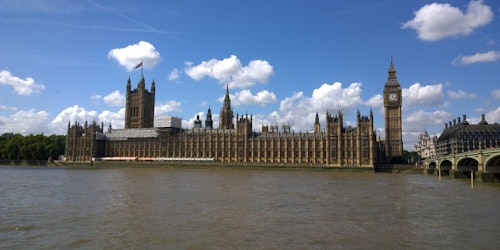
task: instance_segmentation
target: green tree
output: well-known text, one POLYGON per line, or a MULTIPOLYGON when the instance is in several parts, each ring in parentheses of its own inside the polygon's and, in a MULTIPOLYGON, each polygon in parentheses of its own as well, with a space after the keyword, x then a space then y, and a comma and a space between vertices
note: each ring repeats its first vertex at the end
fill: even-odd
POLYGON ((18 134, 7 133, 0 136, 0 159, 11 160, 29 160, 34 159, 41 160, 45 160, 51 157, 56 160, 60 154, 61 155, 65 153, 66 136, 60 135, 45 136, 44 134, 40 134, 34 135, 32 134, 25 136, 18 134))

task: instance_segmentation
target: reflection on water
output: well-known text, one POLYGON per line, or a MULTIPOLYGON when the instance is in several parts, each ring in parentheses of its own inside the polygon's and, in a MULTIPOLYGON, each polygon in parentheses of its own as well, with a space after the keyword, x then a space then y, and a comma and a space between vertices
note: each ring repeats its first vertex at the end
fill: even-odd
POLYGON ((436 176, 418 175, 363 173, 345 173, 321 171, 301 171, 201 169, 144 169, 134 168, 89 170, 81 169, 33 169, 0 167, 0 248, 16 249, 35 248, 39 249, 72 248, 111 249, 132 248, 138 249, 173 248, 209 249, 231 248, 274 249, 279 248, 306 249, 365 249, 369 248, 416 249, 456 248, 495 249, 500 243, 500 184, 476 183, 473 190, 466 180, 444 179, 439 182, 436 176))

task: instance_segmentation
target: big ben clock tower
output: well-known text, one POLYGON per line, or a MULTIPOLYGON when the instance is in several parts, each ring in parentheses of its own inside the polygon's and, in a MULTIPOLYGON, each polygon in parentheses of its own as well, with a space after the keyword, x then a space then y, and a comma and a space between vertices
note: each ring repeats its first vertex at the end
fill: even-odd
POLYGON ((395 156, 401 156, 403 153, 402 130, 402 113, 401 109, 402 105, 402 91, 396 75, 396 71, 393 65, 392 55, 390 65, 388 72, 388 78, 385 84, 383 93, 384 105, 385 131, 385 150, 388 161, 395 156))

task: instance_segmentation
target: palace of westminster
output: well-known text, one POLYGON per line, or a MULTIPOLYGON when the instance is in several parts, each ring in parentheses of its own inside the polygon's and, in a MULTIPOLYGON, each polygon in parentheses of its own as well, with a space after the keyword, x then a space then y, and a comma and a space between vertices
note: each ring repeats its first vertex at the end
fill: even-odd
POLYGON ((253 117, 248 115, 234 116, 227 86, 222 108, 219 115, 220 120, 218 128, 213 127, 212 113, 209 107, 204 124, 198 116, 192 129, 182 128, 180 118, 165 116, 154 120, 155 96, 155 82, 153 81, 149 92, 146 88, 143 74, 136 88, 132 90, 130 77, 126 87, 125 129, 113 129, 110 124, 105 132, 103 123, 68 124, 68 131, 66 153, 66 161, 77 162, 88 162, 94 160, 142 160, 165 161, 209 161, 231 163, 296 164, 317 164, 336 167, 372 167, 376 164, 386 162, 394 156, 401 156, 403 152, 401 107, 402 103, 402 90, 397 78, 391 57, 388 77, 383 90, 385 129, 385 140, 378 140, 374 127, 374 119, 372 110, 368 116, 357 113, 357 127, 344 127, 343 112, 334 113, 326 112, 326 123, 322 129, 318 113, 312 123, 314 131, 305 133, 290 131, 289 125, 284 125, 280 132, 277 126, 262 126, 261 132, 255 132, 252 127, 253 117))

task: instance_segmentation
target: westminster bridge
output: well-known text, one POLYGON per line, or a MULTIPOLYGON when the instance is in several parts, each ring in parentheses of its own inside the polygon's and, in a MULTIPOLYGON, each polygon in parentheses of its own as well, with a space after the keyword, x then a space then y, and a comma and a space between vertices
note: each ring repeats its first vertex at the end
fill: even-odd
POLYGON ((478 150, 446 155, 441 155, 425 159, 422 162, 424 168, 428 174, 436 174, 445 176, 448 175, 452 175, 455 177, 470 177, 472 172, 474 177, 484 181, 500 181, 500 147, 498 148, 480 149, 478 150))

